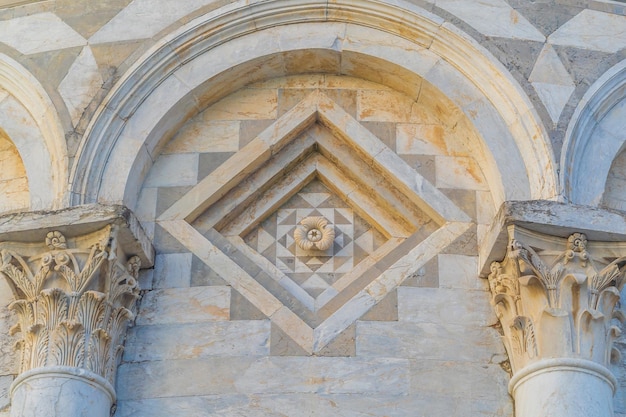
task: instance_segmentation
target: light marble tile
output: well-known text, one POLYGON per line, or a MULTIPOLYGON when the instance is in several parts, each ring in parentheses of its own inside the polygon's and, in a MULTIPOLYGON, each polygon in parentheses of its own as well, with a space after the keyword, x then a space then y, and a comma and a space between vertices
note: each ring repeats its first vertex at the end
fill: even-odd
POLYGON ((240 121, 214 121, 192 120, 185 125, 179 132, 174 139, 167 144, 162 153, 167 154, 199 152, 197 153, 218 152, 235 152, 239 150, 239 135, 240 121))
POLYGON ((487 190, 489 189, 480 166, 473 158, 468 157, 436 156, 436 186, 439 188, 447 188, 477 190, 487 190))
POLYGON ((119 400, 156 398, 161 397, 193 396, 202 395, 220 395, 236 393, 235 382, 257 359, 253 357, 208 357, 200 359, 189 359, 158 361, 150 361, 134 363, 124 363, 118 368, 117 383, 117 392, 119 400))
POLYGON ((514 9, 504 0, 481 0, 480 3, 470 2, 463 0, 437 0, 435 5, 455 15, 486 36, 500 37, 544 42, 545 38, 541 32, 536 28, 522 15, 514 9))
POLYGON ((134 362, 179 359, 188 359, 212 356, 254 356, 269 355, 270 322, 266 320, 256 320, 248 321, 230 321, 166 325, 138 326, 130 329, 127 337, 124 360, 128 362, 134 362))
POLYGON ((276 89, 243 89, 234 93, 219 101, 207 109, 202 115, 202 119, 206 121, 213 120, 244 120, 275 119, 278 115, 278 94, 276 89))
POLYGON ((398 317, 400 321, 423 323, 438 323, 461 324, 479 326, 489 326, 496 323, 497 319, 490 303, 490 292, 460 289, 407 287, 398 287, 398 317))
POLYGON ((538 82, 566 86, 573 86, 574 84, 571 76, 568 72, 552 45, 546 44, 541 51, 536 61, 528 80, 532 83, 538 82))
POLYGON ((612 14, 591 10, 584 10, 567 22, 554 32, 548 38, 548 43, 557 45, 572 46, 584 49, 596 50, 610 53, 614 53, 623 48, 626 43, 626 16, 612 14))
POLYGON ((508 395, 493 401, 481 398, 453 397, 444 394, 376 395, 329 394, 322 392, 313 394, 288 393, 269 395, 252 395, 248 396, 239 394, 130 400, 119 401, 115 417, 164 417, 168 416, 187 417, 211 416, 230 417, 330 417, 390 417, 402 416, 437 417, 441 416, 454 417, 509 417, 513 415, 512 401, 508 395))
POLYGON ((53 13, 45 12, 8 20, 0 21, 0 38, 2 42, 14 48, 25 55, 85 45, 88 42, 80 35, 53 13))
POLYGON ((174 253, 172 254, 163 254, 157 255, 155 259, 154 276, 154 280, 153 284, 154 288, 182 288, 190 286, 191 263, 193 255, 190 253, 174 253))
POLYGON ((563 109, 568 102, 575 89, 575 86, 566 86, 551 84, 537 82, 533 82, 532 85, 546 108, 553 123, 557 123, 563 110, 563 109))
POLYGON ((82 50, 70 68, 67 74, 61 82, 58 89, 67 107, 74 126, 76 126, 85 109, 102 86, 103 82, 98 66, 90 47, 86 46, 82 50))
POLYGON ((382 322, 366 321, 358 321, 356 332, 356 343, 357 357, 388 357, 424 360, 430 359, 451 361, 488 362, 497 356, 501 362, 506 358, 504 347, 496 330, 488 327, 468 326, 455 324, 439 323, 382 322))
POLYGON ((406 124, 398 124, 396 131, 396 150, 398 154, 419 155, 448 155, 448 150, 444 138, 444 127, 440 125, 406 124))
POLYGON ((409 361, 405 359, 380 358, 298 357, 272 357, 258 358, 241 356, 243 357, 211 357, 198 359, 175 360, 133 363, 127 363, 120 366, 118 373, 118 393, 120 400, 184 396, 230 394, 236 393, 253 394, 306 393, 348 394, 371 395, 377 394, 398 395, 408 394, 409 368, 409 361), (131 389, 119 389, 121 387, 134 387, 131 389))
POLYGON ((552 45, 546 44, 542 50, 529 77, 529 79, 545 106, 553 122, 556 123, 564 107, 575 89, 574 83, 571 76, 566 69, 561 60, 554 50, 552 45))
POLYGON ((478 277, 478 258, 475 256, 470 256, 451 254, 440 254, 438 257, 439 273, 439 280, 441 288, 477 289, 484 289, 487 281, 483 280, 478 277))
POLYGON ((477 402, 494 402, 505 401, 508 397, 508 383, 510 376, 496 363, 474 363, 450 361, 422 360, 411 360, 411 384, 412 392, 419 395, 430 396, 446 395, 455 398, 463 398, 477 402))
POLYGON ((359 90, 357 97, 357 120, 366 121, 396 122, 400 123, 419 122, 419 112, 415 101, 407 96, 393 91, 379 90, 359 90))
POLYGON ((134 0, 124 9, 88 39, 93 44, 115 42, 137 39, 143 39, 151 37, 183 17, 206 4, 210 4, 213 0, 187 0, 183 2, 173 2, 166 0, 134 0))
POLYGON ((408 361, 403 359, 383 358, 372 359, 325 357, 270 357, 256 360, 237 380, 235 384, 237 391, 254 394, 291 392, 310 393, 320 392, 336 394, 356 394, 363 395, 384 393, 399 395, 406 394, 408 385, 408 361))
POLYGON ((229 320, 230 296, 230 287, 222 286, 179 288, 153 290, 144 295, 136 322, 139 325, 193 323, 225 320, 229 320))
POLYGON ((149 173, 144 184, 147 187, 162 187, 181 186, 196 185, 197 181, 198 163, 198 154, 193 153, 183 154, 161 155, 154 164, 149 173))

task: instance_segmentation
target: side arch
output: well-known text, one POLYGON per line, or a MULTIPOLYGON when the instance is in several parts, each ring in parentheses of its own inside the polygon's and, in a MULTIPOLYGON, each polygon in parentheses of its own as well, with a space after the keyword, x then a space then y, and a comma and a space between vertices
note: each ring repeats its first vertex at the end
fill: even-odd
POLYGON ((626 118, 626 59, 617 64, 606 72, 589 88, 576 109, 568 127, 561 159, 562 173, 561 181, 565 199, 573 203, 595 206, 601 204, 608 176, 612 163, 623 148, 626 137, 623 133, 623 122, 626 118))
POLYGON ((30 210, 56 209, 65 206, 68 174, 68 160, 65 136, 54 106, 44 89, 33 75, 17 62, 4 54, 0 54, 0 89, 6 92, 0 103, 1 115, 0 126, 15 145, 25 166, 30 192, 30 210))
POLYGON ((144 178, 165 141, 189 118, 208 104, 249 82, 301 72, 326 71, 361 77, 385 84, 410 94, 419 94, 419 83, 422 78, 442 91, 468 116, 481 136, 486 157, 484 169, 496 204, 506 200, 533 199, 553 199, 557 194, 556 170, 551 146, 544 128, 521 88, 503 66, 472 39, 438 17, 408 3, 396 2, 392 5, 369 0, 328 2, 316 0, 304 3, 293 1, 274 1, 251 4, 246 1, 238 1, 194 20, 157 44, 120 81, 101 105, 82 142, 72 172, 72 203, 106 202, 127 204, 132 207, 144 178), (322 67, 294 65, 308 53, 308 62, 321 62, 322 67))

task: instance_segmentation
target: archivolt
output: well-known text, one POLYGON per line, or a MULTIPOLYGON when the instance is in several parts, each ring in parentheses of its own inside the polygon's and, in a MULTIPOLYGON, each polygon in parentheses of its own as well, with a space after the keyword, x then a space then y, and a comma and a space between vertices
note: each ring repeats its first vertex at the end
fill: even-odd
POLYGON ((569 124, 561 158, 562 174, 561 180, 565 199, 573 203, 597 206, 601 203, 609 171, 614 160, 623 148, 626 139, 623 134, 626 115, 626 59, 610 69, 591 86, 580 102, 569 124))
POLYGON ((549 140, 527 97, 502 65, 468 36, 438 17, 410 4, 398 0, 390 4, 374 0, 342 0, 331 2, 324 0, 282 0, 255 2, 240 0, 196 19, 156 44, 142 60, 132 67, 105 99, 89 127, 79 150, 72 173, 74 204, 98 201, 124 203, 132 207, 144 177, 164 142, 191 116, 208 104, 249 82, 293 73, 290 64, 303 51, 338 53, 341 57, 336 67, 311 67, 300 72, 323 71, 336 72, 372 80, 411 93, 415 87, 407 84, 425 79, 446 94, 471 120, 482 138, 485 158, 483 169, 489 182, 496 204, 509 199, 547 199, 556 196, 556 172, 549 140))
POLYGON ((29 184, 32 210, 61 208, 64 202, 68 176, 68 163, 66 143, 62 127, 51 100, 36 78, 17 62, 4 54, 0 54, 0 87, 8 92, 10 96, 3 100, 3 116, 13 118, 0 120, 0 125, 15 145, 24 164, 29 184))

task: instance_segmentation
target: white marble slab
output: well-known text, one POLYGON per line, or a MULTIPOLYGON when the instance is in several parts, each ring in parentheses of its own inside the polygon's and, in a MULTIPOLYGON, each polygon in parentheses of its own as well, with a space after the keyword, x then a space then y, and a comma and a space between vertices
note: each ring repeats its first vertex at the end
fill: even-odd
POLYGON ((53 13, 45 12, 16 18, 8 20, 0 21, 0 40, 25 55, 86 45, 87 41, 80 35, 53 13))
POLYGON ((199 358, 211 356, 254 356, 269 355, 270 320, 259 320, 243 321, 228 321, 166 325, 139 326, 129 329, 123 360, 131 362, 199 358))
POLYGON ((474 256, 470 256, 453 254, 440 254, 438 257, 439 279, 440 287, 445 288, 474 289, 487 289, 487 285, 486 280, 480 279, 478 275, 478 257, 474 256))
POLYGON ((436 0, 436 5, 441 8, 455 15, 483 34, 487 36, 510 38, 536 41, 541 42, 545 41, 543 34, 536 28, 523 16, 514 9, 504 0, 483 0, 477 2, 462 0, 436 0))
POLYGON ((71 117, 73 125, 76 126, 85 109, 102 86, 104 81, 101 76, 95 59, 90 46, 85 46, 69 69, 67 74, 61 82, 58 89, 66 105, 71 117))
POLYGON ((192 323, 220 320, 228 320, 230 313, 230 287, 224 286, 209 286, 205 287, 175 288, 149 291, 142 299, 136 322, 137 325, 192 323))
POLYGON ((181 154, 161 155, 154 164, 144 184, 147 187, 160 187, 187 186, 196 185, 197 181, 199 160, 197 153, 185 153, 181 154))
POLYGON ((170 254, 160 254, 155 257, 154 280, 153 284, 154 288, 180 288, 189 287, 190 283, 191 266, 193 255, 190 253, 174 253, 170 254))
POLYGON ((424 360, 429 359, 453 361, 488 362, 497 356, 501 362, 506 358, 504 347, 496 330, 488 327, 468 326, 458 324, 434 323, 384 322, 373 322, 358 321, 356 332, 356 342, 357 356, 368 357, 387 357, 404 358, 424 360))
POLYGON ((405 287, 398 287, 398 316, 400 321, 405 321, 421 323, 442 323, 457 324, 462 323, 467 325, 484 326, 489 326, 498 322, 490 302, 490 293, 484 291, 460 289, 405 287))
POLYGON ((89 38, 91 44, 125 41, 129 40, 150 38, 178 20, 204 5, 212 3, 214 0, 187 0, 179 2, 174 2, 167 0, 134 0, 125 8, 89 38))
POLYGON ((606 13, 592 10, 584 10, 567 22, 548 37, 548 43, 558 45, 571 46, 584 49, 595 50, 611 53, 615 53, 626 46, 626 16, 606 13))

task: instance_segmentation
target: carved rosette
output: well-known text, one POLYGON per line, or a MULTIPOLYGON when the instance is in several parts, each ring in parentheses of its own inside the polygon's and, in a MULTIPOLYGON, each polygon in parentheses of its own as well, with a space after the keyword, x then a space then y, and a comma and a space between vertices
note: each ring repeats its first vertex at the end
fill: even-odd
POLYGON ((332 247, 335 237, 335 232, 333 228, 324 217, 318 216, 311 216, 303 219, 295 230, 294 233, 294 239, 297 245, 302 249, 307 251, 312 250, 326 250, 332 247))
POLYGON ((489 281, 494 308, 500 321, 513 373, 540 359, 551 358, 573 358, 590 360, 604 366, 617 358, 618 352, 613 347, 613 341, 620 333, 620 325, 623 320, 621 312, 616 307, 624 281, 624 273, 626 269, 626 257, 611 260, 610 252, 599 246, 591 250, 584 234, 576 233, 567 239, 547 238, 545 246, 537 236, 528 236, 535 249, 523 241, 524 237, 510 232, 510 239, 505 260, 492 263, 489 281))
POLYGON ((12 329, 12 334, 20 333, 21 337, 17 344, 21 352, 20 373, 37 368, 51 366, 65 366, 88 369, 113 383, 122 348, 128 322, 133 318, 133 310, 138 294, 137 278, 140 265, 140 258, 134 255, 128 259, 121 259, 116 249, 117 233, 116 226, 108 226, 100 231, 73 239, 68 239, 58 231, 50 231, 45 238, 45 246, 18 244, 14 248, 4 244, 0 250, 0 274, 6 278, 15 296, 15 301, 8 307, 16 313, 18 322, 12 329))

